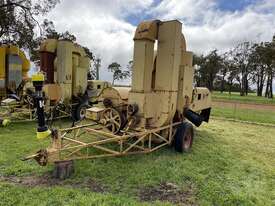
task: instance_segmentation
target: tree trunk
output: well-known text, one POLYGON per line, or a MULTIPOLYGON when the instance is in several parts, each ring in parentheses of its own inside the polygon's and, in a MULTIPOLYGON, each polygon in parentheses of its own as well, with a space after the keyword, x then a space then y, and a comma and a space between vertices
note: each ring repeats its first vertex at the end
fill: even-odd
POLYGON ((269 87, 270 85, 269 90, 269 98, 272 98, 273 100, 273 74, 271 70, 270 75, 270 80, 269 87))
POLYGON ((197 82, 197 87, 200 87, 201 86, 200 81, 200 79, 198 79, 197 82))
POLYGON ((265 76, 264 72, 264 68, 261 68, 261 70, 259 78, 259 95, 257 96, 262 96, 264 84, 265 76))
POLYGON ((240 88, 240 96, 244 96, 243 84, 241 82, 239 86, 240 88))
POLYGON ((241 70, 241 74, 240 89, 240 96, 244 96, 245 94, 245 72, 243 68, 241 70))
POLYGON ((245 84, 245 94, 247 97, 249 88, 248 81, 247 77, 246 75, 245 84))
POLYGON ((226 69, 223 69, 222 74, 222 78, 220 92, 223 93, 225 85, 225 79, 226 73, 226 69))
POLYGON ((257 80, 256 78, 257 90, 257 96, 260 96, 260 76, 258 73, 256 76, 257 80))
POLYGON ((240 85, 240 96, 245 96, 244 90, 244 86, 242 82, 240 85))
POLYGON ((248 93, 249 86, 248 83, 248 71, 247 67, 243 70, 245 71, 244 78, 244 93, 247 97, 248 93))
POLYGON ((209 80, 208 85, 209 83, 209 89, 212 93, 213 87, 213 77, 212 73, 210 73, 209 80))
POLYGON ((225 81, 224 80, 224 75, 223 78, 221 82, 221 86, 220 91, 222 94, 224 90, 224 85, 225 81))
POLYGON ((270 78, 268 73, 267 80, 267 81, 265 93, 265 97, 268 98, 269 94, 269 87, 270 89, 269 83, 270 81, 269 80, 270 78))
POLYGON ((231 96, 231 93, 233 81, 229 81, 229 93, 231 96))

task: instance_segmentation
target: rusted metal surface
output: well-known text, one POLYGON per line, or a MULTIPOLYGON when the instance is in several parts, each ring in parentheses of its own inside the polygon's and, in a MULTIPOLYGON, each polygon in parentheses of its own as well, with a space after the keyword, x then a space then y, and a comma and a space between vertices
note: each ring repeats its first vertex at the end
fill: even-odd
POLYGON ((54 60, 56 55, 54 53, 46 52, 42 51, 44 52, 40 52, 40 67, 41 71, 45 72, 46 76, 46 83, 54 83, 54 60))
POLYGON ((182 123, 180 122, 158 128, 146 129, 141 129, 138 131, 125 131, 118 134, 113 134, 105 130, 101 127, 97 128, 88 124, 76 126, 72 128, 63 129, 58 132, 58 135, 54 135, 52 138, 52 145, 45 150, 39 150, 36 154, 25 158, 24 160, 34 158, 40 165, 44 166, 48 163, 81 159, 89 159, 109 157, 130 155, 131 154, 140 154, 149 153, 171 144, 175 133, 175 127, 182 123), (158 139, 160 143, 155 145, 154 139, 158 139), (165 130, 168 130, 168 132, 161 133, 165 130))
MULTIPOLYGON (((90 123, 94 121, 99 124, 95 126, 86 125, 59 130, 58 135, 52 138, 52 145, 47 148, 48 162, 65 161, 81 159, 87 159, 149 153, 171 144, 174 139, 178 125, 182 124, 185 120, 185 109, 189 109, 192 103, 200 110, 209 108, 210 96, 210 92, 205 88, 198 88, 194 91, 192 86, 193 81, 194 69, 192 63, 192 52, 186 51, 186 43, 182 31, 182 24, 176 20, 162 22, 158 21, 151 21, 143 22, 137 27, 134 39, 134 50, 132 74, 132 88, 105 87, 103 90, 99 84, 97 89, 102 89, 99 96, 98 95, 92 109, 88 109, 86 113, 86 117, 90 118, 90 123), (158 49, 154 52, 155 47, 158 49)), ((69 58, 57 58, 57 65, 61 65, 64 72, 72 60, 69 58)), ((180 143, 180 147, 191 147, 193 134, 187 137, 185 144, 180 143)), ((65 78, 64 82, 68 85, 71 79, 65 77, 70 75, 66 75, 60 69, 57 74, 65 78)), ((64 54, 65 48, 70 45, 64 45, 57 54, 64 54)), ((194 115, 190 119, 201 120, 199 114, 194 115)), ((90 84, 91 88, 95 85, 90 84)))

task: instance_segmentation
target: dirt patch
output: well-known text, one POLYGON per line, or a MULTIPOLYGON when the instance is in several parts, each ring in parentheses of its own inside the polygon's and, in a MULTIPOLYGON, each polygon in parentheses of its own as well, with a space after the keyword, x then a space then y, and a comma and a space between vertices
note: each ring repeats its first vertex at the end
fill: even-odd
POLYGON ((217 107, 225 107, 235 109, 246 109, 268 111, 275 111, 275 105, 261 104, 245 103, 224 101, 218 101, 216 100, 212 102, 212 106, 217 107))
POLYGON ((86 179, 88 180, 76 182, 69 184, 68 182, 68 185, 73 186, 75 188, 88 188, 92 191, 94 192, 103 193, 108 192, 108 189, 107 188, 96 181, 92 179, 86 179))
MULTIPOLYGON (((80 181, 65 180, 61 180, 54 178, 49 174, 46 174, 42 176, 26 176, 22 177, 14 176, 0 176, 0 182, 7 182, 12 184, 19 185, 27 187, 46 187, 59 186, 71 188, 81 189, 86 188, 94 192, 101 193, 105 193, 109 192, 108 188, 100 184, 96 181, 92 179, 85 179, 80 181)), ((186 189, 183 189, 172 183, 162 183, 158 185, 150 187, 146 187, 139 190, 138 196, 141 201, 150 202, 157 201, 157 200, 165 202, 170 202, 170 203, 182 206, 196 206, 194 195, 194 191, 191 186, 186 189)))
POLYGON ((162 183, 158 185, 151 187, 146 187, 141 189, 139 195, 139 197, 141 201, 151 202, 159 200, 160 201, 164 201, 179 205, 185 206, 189 205, 193 206, 198 205, 195 203, 194 196, 194 192, 192 187, 191 186, 184 190, 176 185, 172 183, 162 183))
POLYGON ((0 176, 0 181, 4 182, 8 182, 11 183, 28 187, 32 187, 39 186, 43 187, 60 186, 70 187, 77 188, 87 188, 94 192, 97 192, 102 193, 107 192, 107 188, 103 186, 94 180, 93 179, 89 179, 79 182, 65 181, 54 178, 49 174, 46 174, 42 176, 26 176, 22 177, 14 176, 0 176))
POLYGON ((27 176, 23 177, 11 176, 1 176, 0 179, 1 181, 8 182, 16 184, 18 184, 30 187, 39 186, 49 186, 60 185, 64 184, 60 180, 51 178, 49 175, 46 175, 42 176, 27 176))

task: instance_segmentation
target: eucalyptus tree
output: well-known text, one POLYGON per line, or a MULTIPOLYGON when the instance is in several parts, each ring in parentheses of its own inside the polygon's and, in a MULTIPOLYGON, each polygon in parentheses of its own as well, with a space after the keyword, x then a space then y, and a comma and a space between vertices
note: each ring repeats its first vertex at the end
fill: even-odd
POLYGON ((130 71, 128 70, 123 71, 121 65, 116 62, 111 63, 108 67, 108 70, 113 73, 112 85, 113 84, 114 86, 114 82, 117 80, 121 80, 126 79, 130 77, 130 71))
POLYGON ((20 48, 32 50, 38 46, 38 42, 36 39, 36 33, 35 28, 39 28, 38 33, 42 34, 42 29, 37 20, 39 15, 43 16, 53 9, 59 2, 59 0, 42 0, 38 1, 28 0, 0 0, 0 44, 17 44, 20 48))

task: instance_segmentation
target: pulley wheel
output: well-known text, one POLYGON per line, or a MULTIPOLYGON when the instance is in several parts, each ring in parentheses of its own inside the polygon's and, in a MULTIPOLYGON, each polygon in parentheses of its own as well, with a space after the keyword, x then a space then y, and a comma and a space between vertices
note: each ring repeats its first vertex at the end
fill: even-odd
POLYGON ((104 126, 114 134, 118 133, 120 130, 122 126, 122 117, 120 113, 116 109, 112 108, 108 108, 103 111, 100 121, 104 126))

